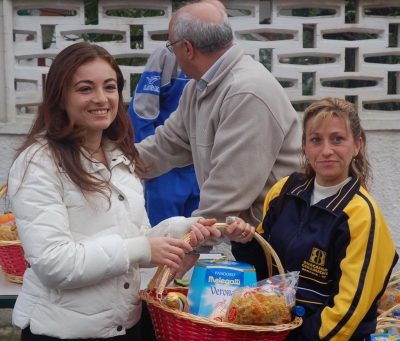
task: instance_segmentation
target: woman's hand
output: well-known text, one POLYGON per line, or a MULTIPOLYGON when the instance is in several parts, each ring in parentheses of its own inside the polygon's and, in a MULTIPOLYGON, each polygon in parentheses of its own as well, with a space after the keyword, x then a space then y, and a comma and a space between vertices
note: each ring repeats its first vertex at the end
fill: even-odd
MULTIPOLYGON (((191 226, 190 239, 190 245, 194 247, 199 246, 206 242, 210 237, 221 237, 221 233, 216 227, 212 226, 217 222, 216 219, 199 219, 199 221, 191 226)), ((170 275, 168 279, 167 285, 175 278, 182 278, 188 270, 190 270, 195 264, 199 258, 200 254, 185 254, 183 259, 179 266, 179 268, 171 269, 170 275)))
POLYGON ((205 242, 211 237, 216 237, 216 238, 221 236, 221 232, 216 228, 213 225, 217 222, 216 219, 199 219, 199 221, 191 226, 190 239, 190 245, 194 247, 199 246, 205 242))
POLYGON ((249 224, 243 221, 243 219, 236 217, 235 219, 236 221, 230 224, 225 228, 224 233, 228 238, 232 241, 243 243, 246 243, 252 240, 254 236, 255 232, 255 228, 249 224))
POLYGON ((155 264, 159 264, 165 265, 173 269, 178 269, 181 262, 185 255, 183 250, 187 250, 189 252, 193 250, 192 246, 189 243, 182 240, 168 237, 156 237, 152 238, 148 238, 151 250, 151 263, 155 264))

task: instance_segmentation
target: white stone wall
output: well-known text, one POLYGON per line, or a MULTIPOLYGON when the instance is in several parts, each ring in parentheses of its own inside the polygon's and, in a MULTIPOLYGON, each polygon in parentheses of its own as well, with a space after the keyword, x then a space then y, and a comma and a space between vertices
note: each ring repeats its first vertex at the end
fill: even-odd
MULTIPOLYGON (((400 142, 400 134, 398 130, 367 130, 368 155, 372 166, 374 179, 371 188, 371 193, 382 211, 390 230, 399 254, 400 248, 400 178, 399 174, 400 162, 400 154, 399 150, 400 142)), ((398 264, 398 270, 400 270, 400 264, 398 264)))
MULTIPOLYGON (((379 55, 400 55, 400 45, 388 48, 389 25, 400 27, 400 17, 381 17, 365 15, 365 8, 399 6, 397 0, 359 0, 356 10, 357 20, 351 24, 345 24, 345 0, 327 0, 323 2, 316 0, 222 0, 231 15, 230 21, 236 33, 236 40, 248 54, 259 60, 261 48, 271 51, 271 71, 278 80, 290 82, 292 86, 285 89, 293 103, 307 103, 329 96, 341 97, 354 96, 363 125, 367 129, 368 149, 375 178, 371 191, 387 220, 397 247, 400 251, 400 234, 398 226, 400 222, 400 190, 398 170, 400 163, 400 154, 397 149, 400 144, 400 111, 382 112, 363 109, 365 104, 379 102, 400 102, 400 64, 374 64, 365 62, 365 57, 379 55), (321 86, 324 81, 349 79, 376 81, 375 86, 347 89, 321 86), (333 58, 333 63, 312 65, 294 65, 282 63, 283 59, 294 56, 315 56, 333 58), (377 35, 375 39, 365 40, 331 40, 323 38, 326 33, 361 32, 377 35), (320 17, 291 17, 292 8, 310 8, 311 7, 335 10, 333 15, 320 17), (344 64, 346 48, 357 51, 354 72, 345 72, 344 64), (312 94, 304 96, 302 90, 302 73, 313 73, 314 84, 312 94), (314 48, 303 48, 303 29, 306 25, 314 27, 314 48), (397 94, 387 94, 388 72, 395 72, 397 76, 397 94), (270 40, 276 34, 292 35, 291 40, 270 40), (258 23, 265 18, 269 18, 269 24, 258 23), (250 15, 239 15, 244 9, 250 15)), ((52 57, 69 44, 68 37, 94 32, 119 34, 124 38, 119 42, 104 42, 100 44, 112 53, 116 58, 127 57, 148 57, 153 50, 164 42, 150 39, 153 34, 166 33, 172 10, 171 0, 99 0, 99 25, 86 26, 83 0, 0 0, 0 183, 6 180, 15 149, 29 129, 33 116, 23 112, 34 111, 41 99, 42 75, 46 73, 52 57), (165 13, 162 17, 139 18, 107 17, 106 10, 120 8, 163 9, 165 13), (144 49, 134 51, 130 47, 130 25, 144 25, 144 49), (37 15, 44 8, 75 11, 77 15, 70 17, 46 17, 37 15), (54 42, 49 49, 44 50, 41 45, 46 34, 41 25, 55 26, 54 42), (32 10, 33 16, 17 16, 18 10, 32 10), (44 66, 37 66, 38 58, 47 58, 44 66), (34 39, 26 40, 27 36, 34 39)), ((129 103, 132 90, 129 86, 130 74, 141 74, 143 67, 123 66, 122 70, 127 81, 124 91, 125 102, 129 103)), ((4 209, 4 198, 0 202, 0 212, 4 209)))

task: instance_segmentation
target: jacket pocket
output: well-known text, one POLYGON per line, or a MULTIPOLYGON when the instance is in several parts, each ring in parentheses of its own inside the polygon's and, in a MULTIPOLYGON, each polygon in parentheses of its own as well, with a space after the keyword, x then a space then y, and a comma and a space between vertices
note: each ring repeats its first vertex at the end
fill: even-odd
POLYGON ((61 308, 86 315, 93 315, 114 309, 116 298, 118 291, 116 287, 117 279, 113 278, 102 282, 85 287, 74 289, 51 289, 49 299, 51 303, 61 308))

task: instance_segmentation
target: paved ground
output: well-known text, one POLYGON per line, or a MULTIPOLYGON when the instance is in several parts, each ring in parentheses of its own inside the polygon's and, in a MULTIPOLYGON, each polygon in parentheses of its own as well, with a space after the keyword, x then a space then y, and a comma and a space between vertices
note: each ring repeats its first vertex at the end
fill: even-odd
POLYGON ((11 325, 7 326, 4 326, 0 327, 0 341, 19 341, 20 339, 20 331, 21 330, 17 329, 11 325))
POLYGON ((17 328, 13 327, 11 323, 11 319, 12 309, 1 309, 0 312, 0 341, 19 341, 20 339, 20 330, 17 328))

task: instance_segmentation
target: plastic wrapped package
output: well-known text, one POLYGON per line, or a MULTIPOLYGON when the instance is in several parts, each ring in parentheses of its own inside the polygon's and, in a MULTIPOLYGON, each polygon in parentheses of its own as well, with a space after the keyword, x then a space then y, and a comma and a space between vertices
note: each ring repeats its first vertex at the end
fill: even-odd
POLYGON ((291 309, 295 304, 295 297, 299 275, 297 271, 286 274, 274 276, 262 281, 258 282, 253 286, 249 286, 237 288, 234 293, 225 318, 226 321, 237 324, 256 325, 266 325, 271 324, 275 325, 288 323, 292 320, 291 309))

